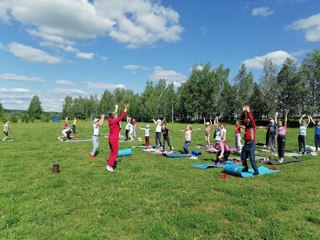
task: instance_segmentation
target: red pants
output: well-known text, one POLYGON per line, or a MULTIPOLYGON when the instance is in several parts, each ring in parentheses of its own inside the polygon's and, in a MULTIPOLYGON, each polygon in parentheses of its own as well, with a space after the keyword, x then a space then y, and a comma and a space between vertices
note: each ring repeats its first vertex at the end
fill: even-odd
POLYGON ((108 165, 111 167, 113 167, 115 163, 116 159, 118 155, 118 140, 116 141, 109 141, 110 151, 110 153, 108 161, 108 165))
POLYGON ((145 136, 145 145, 148 146, 150 145, 150 137, 149 136, 145 136))

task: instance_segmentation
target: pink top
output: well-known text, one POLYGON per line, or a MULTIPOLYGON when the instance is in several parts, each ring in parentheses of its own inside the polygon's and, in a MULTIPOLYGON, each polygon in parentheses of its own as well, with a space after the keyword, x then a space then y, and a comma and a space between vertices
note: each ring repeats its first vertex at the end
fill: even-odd
POLYGON ((186 130, 185 133, 185 141, 191 141, 191 135, 192 131, 190 130, 186 130))
POLYGON ((286 133, 286 127, 284 126, 282 126, 278 128, 278 134, 284 136, 286 133))
POLYGON ((220 155, 222 156, 224 153, 224 151, 230 151, 230 149, 228 145, 223 141, 219 141, 221 142, 216 143, 213 147, 217 149, 219 152, 219 150, 221 151, 220 155))
POLYGON ((235 125, 235 134, 240 134, 241 132, 241 127, 242 129, 241 125, 235 125))
POLYGON ((205 128, 206 133, 210 133, 211 129, 211 125, 207 125, 205 128))

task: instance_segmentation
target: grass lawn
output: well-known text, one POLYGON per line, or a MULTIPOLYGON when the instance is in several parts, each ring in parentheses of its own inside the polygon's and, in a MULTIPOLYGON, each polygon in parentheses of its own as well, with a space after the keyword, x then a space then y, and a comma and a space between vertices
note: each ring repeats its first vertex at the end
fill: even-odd
MULTIPOLYGON (((204 155, 196 160, 191 160, 187 158, 171 159, 145 152, 140 149, 133 149, 133 155, 119 158, 115 173, 106 172, 105 167, 109 149, 106 137, 100 136, 100 151, 96 160, 87 157, 92 148, 92 142, 65 143, 56 141, 61 132, 62 123, 32 123, 27 124, 11 124, 13 142, 0 142, 0 239, 278 239, 320 239, 320 193, 318 185, 320 178, 320 156, 303 156, 302 162, 276 166, 281 172, 274 174, 249 178, 230 177, 226 179, 218 178, 222 170, 212 168, 205 170, 195 169, 191 166, 196 163, 210 163, 212 156, 202 150, 204 155), (60 164, 60 173, 52 174, 52 164, 60 164)), ((167 123, 171 133, 171 142, 176 152, 181 149, 184 142, 184 133, 178 131, 185 128, 185 124, 167 123)), ((79 138, 91 138, 91 123, 79 121, 78 128, 79 138)), ((198 144, 204 144, 204 126, 194 124, 202 130, 193 132, 191 150, 198 144)), ((297 148, 298 129, 287 129, 287 147, 297 148)), ((228 142, 233 145, 233 126, 227 125, 228 142)), ((264 142, 265 129, 257 129, 257 142, 264 142)), ((307 144, 313 145, 313 127, 309 127, 308 132, 307 144)), ((144 142, 120 143, 120 150, 135 145, 140 145, 144 142)), ((100 130, 101 134, 107 134, 106 123, 100 130)), ((151 143, 154 143, 154 124, 152 124, 151 143)), ((143 138, 144 132, 137 129, 139 137, 143 138)), ((145 124, 137 123, 142 128, 145 124)))

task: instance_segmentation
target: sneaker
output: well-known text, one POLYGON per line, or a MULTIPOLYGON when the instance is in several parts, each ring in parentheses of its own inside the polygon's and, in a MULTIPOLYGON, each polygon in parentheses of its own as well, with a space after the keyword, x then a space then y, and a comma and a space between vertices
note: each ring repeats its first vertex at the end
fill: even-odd
POLYGON ((279 161, 279 163, 283 163, 284 159, 282 157, 279 161))
POLYGON ((242 172, 248 172, 248 167, 244 167, 242 170, 242 172))
POLYGON ((89 154, 89 157, 95 159, 97 157, 94 155, 89 154))
POLYGON ((114 172, 114 171, 113 167, 111 167, 108 165, 107 164, 106 170, 110 172, 114 172))
POLYGON ((259 175, 259 173, 260 172, 256 171, 252 174, 255 175, 259 175))
POLYGON ((189 157, 191 155, 189 154, 185 154, 185 156, 189 157))

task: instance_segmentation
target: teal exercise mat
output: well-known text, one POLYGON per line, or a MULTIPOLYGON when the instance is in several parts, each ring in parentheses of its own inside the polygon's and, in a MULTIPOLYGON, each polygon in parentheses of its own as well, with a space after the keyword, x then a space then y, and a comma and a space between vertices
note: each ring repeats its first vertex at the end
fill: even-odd
POLYGON ((88 142, 93 140, 91 139, 73 139, 75 140, 72 139, 64 141, 65 142, 88 142))
POLYGON ((191 157, 195 157, 202 156, 202 153, 200 151, 196 150, 192 150, 190 154, 189 155, 178 153, 164 154, 164 156, 172 158, 176 158, 191 157))
POLYGON ((230 160, 227 161, 219 163, 221 164, 214 163, 210 163, 206 164, 207 163, 201 164, 194 164, 193 167, 194 168, 206 169, 209 168, 221 168, 225 166, 227 164, 237 164, 230 160))
POLYGON ((272 170, 263 166, 258 167, 259 175, 252 175, 254 174, 254 170, 252 168, 247 171, 249 172, 242 172, 243 166, 241 166, 229 164, 230 165, 225 165, 223 172, 227 174, 245 178, 256 176, 260 176, 270 174, 279 172, 281 170, 272 170))
MULTIPOLYGON (((230 156, 229 158, 239 161, 241 161, 241 156, 230 156)), ((262 156, 257 156, 256 154, 255 159, 255 161, 260 161, 264 159, 264 157, 262 156)))

